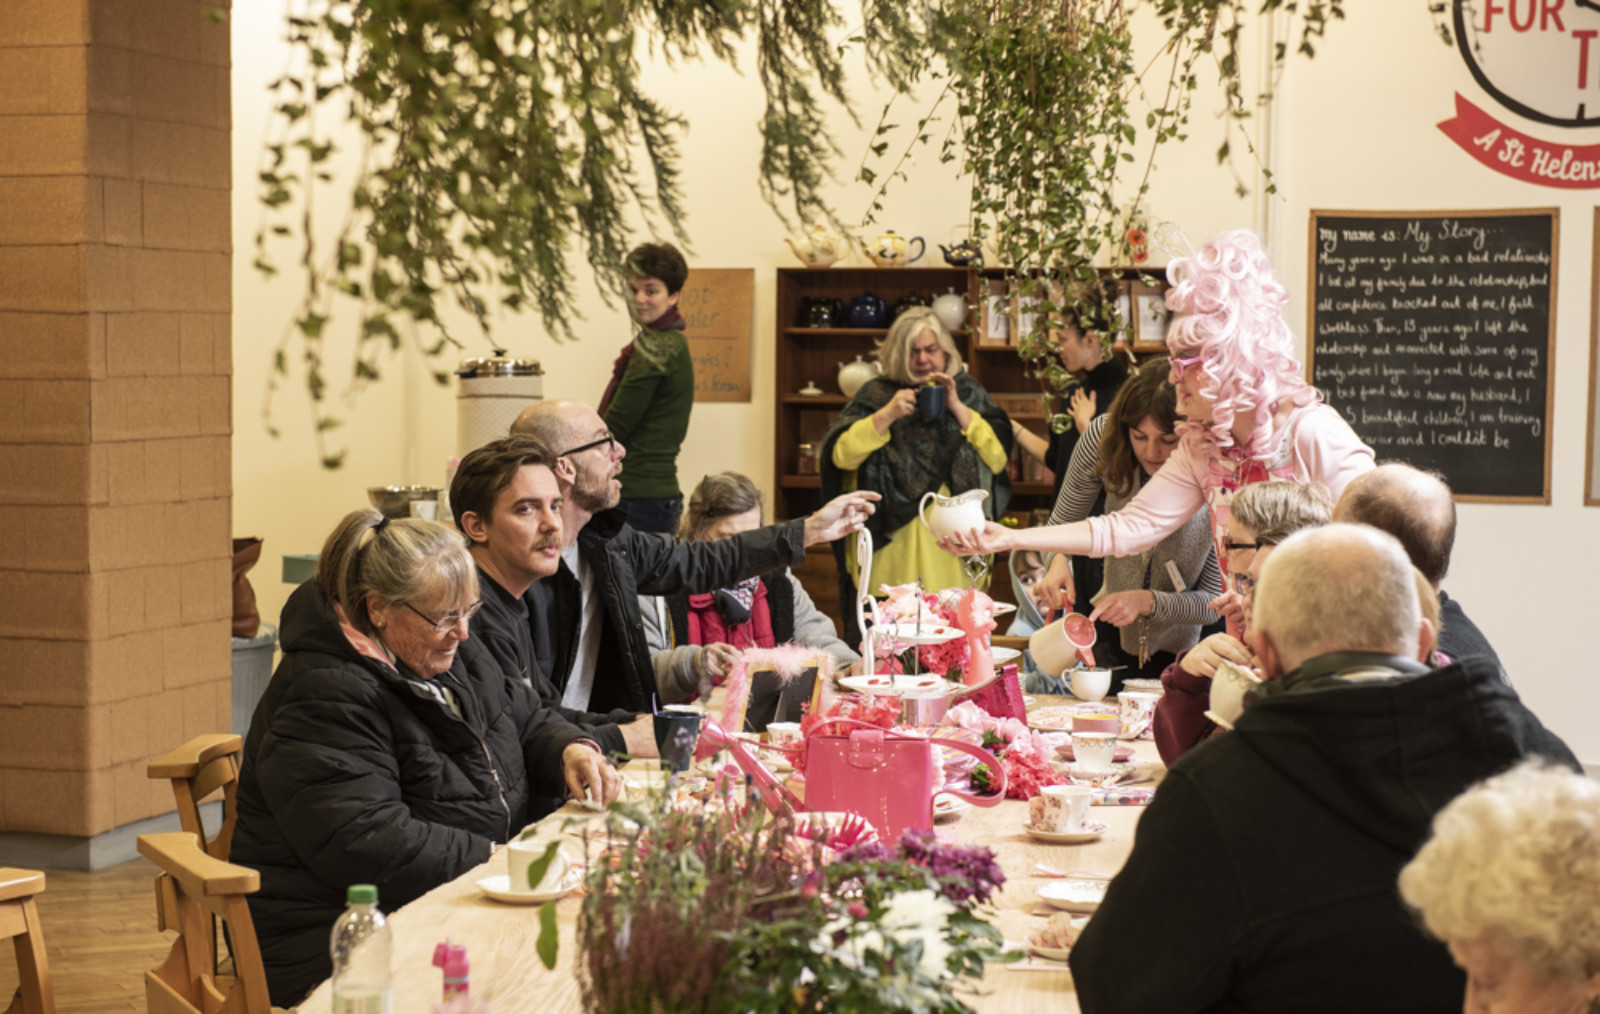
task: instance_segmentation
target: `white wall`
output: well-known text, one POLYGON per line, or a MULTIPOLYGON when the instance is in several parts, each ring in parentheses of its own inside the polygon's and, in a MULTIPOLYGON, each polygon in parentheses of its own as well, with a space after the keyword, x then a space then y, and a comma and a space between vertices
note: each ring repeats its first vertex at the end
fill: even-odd
MULTIPOLYGON (((1518 184, 1480 167, 1433 126, 1452 112, 1455 89, 1490 107, 1455 53, 1434 37, 1425 3, 1351 4, 1314 61, 1292 62, 1280 83, 1271 153, 1281 193, 1263 202, 1234 196, 1232 175, 1214 164, 1220 136, 1215 90, 1203 90, 1190 129, 1191 141, 1162 152, 1148 202, 1153 215, 1180 223, 1197 243, 1226 227, 1263 228, 1290 291, 1304 291, 1308 210, 1459 209, 1560 205, 1563 216, 1554 441, 1554 504, 1549 507, 1463 505, 1454 570, 1447 586, 1497 647, 1526 699, 1585 761, 1600 762, 1600 724, 1583 718, 1600 711, 1600 683, 1583 678, 1583 651, 1558 648, 1583 628, 1597 599, 1581 569, 1562 564, 1596 557, 1600 512, 1581 507, 1588 365, 1591 196, 1518 184)), ((235 5, 234 16, 235 208, 235 531, 268 539, 255 582, 265 617, 274 617, 289 589, 277 580, 281 553, 315 551, 339 514, 365 503, 364 487, 391 482, 438 482, 455 440, 453 391, 436 387, 414 361, 400 362, 345 415, 350 457, 343 471, 325 472, 317 464, 298 378, 278 399, 275 418, 285 437, 274 442, 261 431, 259 407, 271 349, 299 294, 291 280, 264 283, 251 268, 258 152, 267 103, 263 83, 280 73, 284 57, 275 5, 235 5)), ((683 167, 694 265, 756 268, 752 403, 697 405, 679 467, 686 487, 707 471, 738 467, 767 485, 771 476, 774 268, 792 263, 778 218, 761 202, 756 185, 758 92, 752 80, 722 66, 669 68, 652 64, 649 84, 691 120, 683 167)), ((582 341, 558 345, 531 316, 504 320, 496 338, 514 354, 534 356, 544 363, 547 390, 596 401, 630 326, 620 305, 608 307, 580 275, 582 341)), ((892 190, 879 226, 945 243, 966 218, 967 194, 953 171, 930 155, 919 157, 910 182, 892 190)), ((859 72, 851 78, 863 127, 837 119, 847 181, 883 101, 859 72)), ((865 186, 841 181, 832 193, 843 218, 853 222, 868 203, 865 186)), ((1305 307, 1297 298, 1289 320, 1303 332, 1305 307)), ((1148 51, 1152 26, 1142 21, 1135 36, 1148 51)))

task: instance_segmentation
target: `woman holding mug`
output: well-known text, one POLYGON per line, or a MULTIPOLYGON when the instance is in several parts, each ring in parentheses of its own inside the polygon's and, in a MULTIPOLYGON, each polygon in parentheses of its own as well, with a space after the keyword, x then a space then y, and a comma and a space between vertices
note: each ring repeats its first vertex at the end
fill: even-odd
MULTIPOLYGON (((1180 443, 1167 462, 1126 508, 1114 514, 1073 523, 1014 531, 995 525, 946 537, 939 545, 958 556, 1025 548, 1103 557, 1136 555, 1154 546, 1207 506, 1211 509, 1212 543, 1222 561, 1230 523, 1229 503, 1239 489, 1273 478, 1320 484, 1336 499, 1351 478, 1373 467, 1373 452, 1303 378, 1283 309, 1289 296, 1277 280, 1256 236, 1244 230, 1222 234, 1195 257, 1178 259, 1170 266, 1167 305, 1174 315, 1166 339, 1171 357, 1169 379, 1177 391, 1180 443)), ((1059 602, 1061 588, 1070 581, 1064 562, 1054 562, 1039 591, 1047 606, 1059 602)))
MULTIPOLYGON (((1010 421, 968 372, 951 336, 929 307, 910 307, 898 317, 877 349, 882 375, 862 386, 831 426, 822 448, 821 467, 824 500, 850 489, 872 490, 883 496, 866 527, 873 537, 873 584, 905 584, 921 579, 930 590, 967 584, 962 562, 940 551, 934 537, 918 520, 919 503, 927 492, 951 495, 979 489, 989 494, 983 504, 985 518, 999 518, 1009 501, 1010 481, 1005 469, 1011 453, 1010 421)), ((835 544, 836 559, 841 561, 841 602, 854 603, 857 573, 853 538, 835 544)), ((845 608, 847 628, 854 627, 854 609, 845 608)), ((847 629, 847 641, 859 641, 859 632, 847 629)))

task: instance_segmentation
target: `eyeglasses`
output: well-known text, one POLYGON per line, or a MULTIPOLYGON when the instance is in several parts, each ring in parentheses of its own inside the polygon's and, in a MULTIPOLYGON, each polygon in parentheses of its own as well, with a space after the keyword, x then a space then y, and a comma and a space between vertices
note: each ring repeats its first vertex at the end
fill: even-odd
POLYGON ((564 457, 576 454, 605 445, 607 457, 614 453, 615 437, 608 432, 607 435, 591 442, 560 453, 557 457, 564 457))
POLYGON ((451 630, 464 621, 468 621, 478 613, 483 606, 483 601, 479 600, 459 613, 448 614, 436 620, 428 616, 408 603, 402 603, 410 610, 431 625, 435 632, 441 633, 451 630))
POLYGON ((1175 374, 1179 383, 1184 382, 1188 370, 1201 362, 1202 357, 1198 356, 1191 357, 1169 357, 1169 365, 1175 374))
POLYGON ((1229 540, 1224 542, 1224 549, 1229 552, 1234 552, 1246 550, 1254 551, 1260 548, 1261 543, 1257 542, 1237 542, 1229 540))

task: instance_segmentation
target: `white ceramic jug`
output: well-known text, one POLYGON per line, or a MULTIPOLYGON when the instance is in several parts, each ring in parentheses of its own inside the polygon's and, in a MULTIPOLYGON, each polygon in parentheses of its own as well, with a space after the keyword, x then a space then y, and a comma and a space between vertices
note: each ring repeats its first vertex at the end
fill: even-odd
POLYGON ((927 529, 938 539, 955 532, 966 532, 972 529, 981 529, 986 521, 982 505, 988 495, 986 491, 974 489, 952 497, 946 497, 934 492, 926 493, 919 504, 918 517, 927 529), (934 501, 932 512, 928 510, 929 499, 934 501))

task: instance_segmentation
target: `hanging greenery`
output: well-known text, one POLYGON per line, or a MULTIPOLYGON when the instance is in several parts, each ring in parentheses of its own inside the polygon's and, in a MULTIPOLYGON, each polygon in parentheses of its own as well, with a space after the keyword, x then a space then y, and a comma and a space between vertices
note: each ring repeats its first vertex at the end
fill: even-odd
MULTIPOLYGON (((290 248, 307 274, 306 288, 276 352, 270 397, 292 368, 303 368, 323 462, 337 468, 346 453, 328 443, 340 420, 328 408, 333 383, 323 335, 336 311, 360 315, 351 392, 380 377, 384 354, 410 341, 435 360, 458 342, 440 311, 453 302, 488 335, 496 309, 534 309, 557 340, 575 336, 574 261, 582 258, 607 299, 626 290, 623 267, 634 217, 685 242, 678 139, 685 120, 641 88, 641 52, 675 63, 708 59, 734 64, 741 43, 752 40, 765 107, 760 123, 760 193, 789 224, 835 218, 819 195, 839 154, 829 125, 848 105, 842 64, 846 17, 837 0, 289 0, 290 70, 270 85, 276 117, 259 175, 263 208, 255 265, 269 276, 290 248), (354 180, 335 223, 318 220, 316 189, 335 184, 335 166, 354 180), (349 136, 354 124, 361 150, 339 153, 334 137, 349 136)), ((1112 186, 1134 161, 1127 100, 1145 77, 1134 68, 1123 0, 861 0, 858 44, 869 70, 897 94, 937 78, 956 111, 942 157, 960 161, 972 180, 974 221, 991 223, 1004 260, 1036 269, 1041 311, 1097 298, 1092 252, 1116 236, 1112 186)), ((1199 58, 1214 57, 1233 117, 1245 115, 1237 46, 1248 16, 1240 0, 1127 0, 1151 4, 1170 33, 1167 95, 1143 126, 1153 144, 1182 136, 1199 58)), ((1281 10, 1300 18, 1302 51, 1341 10, 1341 0, 1264 0, 1257 17, 1281 10)), ((907 172, 902 164, 882 174, 864 164, 860 177, 884 187, 907 172)), ((937 113, 920 118, 913 144, 929 143, 937 113)), ((873 157, 885 156, 894 128, 884 118, 873 157)), ((1040 335, 1023 349, 1049 375, 1040 335)))

